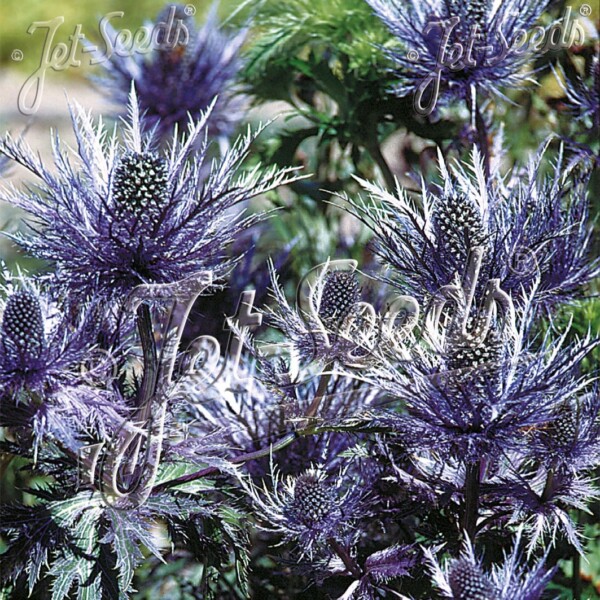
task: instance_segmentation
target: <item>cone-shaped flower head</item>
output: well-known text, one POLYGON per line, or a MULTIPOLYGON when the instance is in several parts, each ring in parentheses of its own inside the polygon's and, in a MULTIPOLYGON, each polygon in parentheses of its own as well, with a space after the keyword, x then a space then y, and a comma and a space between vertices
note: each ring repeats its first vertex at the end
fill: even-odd
POLYGON ((216 277, 228 273, 233 263, 227 256, 227 245, 260 217, 243 217, 245 201, 290 180, 290 170, 268 169, 262 172, 257 166, 245 172, 242 163, 255 136, 251 133, 235 142, 222 158, 208 165, 206 129, 210 114, 210 108, 198 122, 190 121, 187 138, 173 140, 170 151, 158 153, 156 137, 143 126, 136 95, 132 89, 128 120, 117 133, 122 135, 109 137, 101 120, 95 125, 89 115, 76 105, 72 110, 79 155, 77 162, 73 161, 58 141, 54 146, 56 173, 50 171, 33 150, 20 140, 14 140, 9 136, 0 141, 0 150, 27 168, 42 181, 38 192, 8 188, 1 191, 0 197, 28 212, 36 221, 35 234, 17 241, 32 254, 55 264, 59 282, 78 295, 94 293, 113 298, 143 283, 168 283, 184 279, 202 270, 211 270, 216 277))
POLYGON ((473 151, 472 166, 456 163, 449 167, 440 153, 439 162, 443 183, 438 187, 422 182, 423 192, 420 206, 416 205, 407 193, 399 189, 394 194, 366 181, 358 180, 373 201, 340 196, 350 204, 350 211, 376 233, 376 251, 391 271, 388 277, 396 279, 401 293, 409 293, 424 304, 444 286, 467 271, 475 248, 481 248, 482 256, 474 302, 481 302, 488 280, 499 279, 499 288, 517 300, 523 296, 522 291, 536 290, 535 302, 546 308, 573 298, 581 287, 597 277, 600 271, 600 261, 591 257, 591 236, 587 192, 590 175, 567 168, 560 153, 549 174, 545 173, 544 146, 526 166, 506 175, 500 174, 500 163, 494 175, 486 176, 477 150, 473 151))
POLYGON ((329 519, 335 519, 340 517, 339 497, 334 488, 326 480, 323 473, 319 473, 313 470, 309 470, 297 477, 293 484, 292 493, 288 509, 289 517, 310 529, 319 530, 325 525, 329 519))
POLYGON ((452 563, 448 575, 449 584, 455 600, 495 600, 497 596, 492 583, 488 578, 479 565, 464 559, 458 559, 452 563))
POLYGON ((132 152, 127 152, 121 158, 114 171, 112 185, 112 195, 115 206, 115 224, 133 232, 137 228, 150 235, 158 222, 164 209, 168 206, 169 198, 169 189, 168 166, 165 160, 155 154, 147 152, 140 153, 132 152))
POLYGON ((462 193, 448 195, 440 201, 435 203, 433 215, 434 226, 442 248, 446 251, 458 262, 464 262, 471 248, 483 245, 486 239, 486 232, 480 208, 470 199, 462 193))
POLYGON ((360 289, 358 279, 354 271, 345 271, 335 270, 327 272, 322 289, 317 312, 321 320, 328 325, 336 325, 341 326, 346 318, 353 312, 359 299, 359 293, 360 289))
POLYGON ((282 479, 276 468, 272 464, 271 471, 272 488, 270 491, 265 484, 260 488, 248 481, 245 486, 253 501, 264 530, 281 533, 285 541, 294 542, 301 554, 312 556, 316 550, 326 548, 329 539, 341 540, 351 531, 353 523, 361 509, 361 495, 344 469, 335 476, 328 473, 321 467, 312 467, 296 476, 288 476, 282 479))
POLYGON ((15 369, 21 369, 25 370, 36 366, 40 358, 45 345, 44 322, 38 297, 28 290, 19 290, 10 296, 6 304, 2 318, 1 330, 7 363, 15 369))
POLYGON ((505 556, 501 565, 494 565, 490 571, 484 569, 480 559, 476 556, 471 542, 467 539, 464 548, 459 557, 448 560, 441 566, 429 548, 424 550, 435 584, 445 598, 456 600, 539 600, 553 572, 544 568, 544 560, 541 560, 531 568, 521 564, 519 546, 521 535, 520 530, 516 537, 513 551, 505 556))
POLYGON ((93 309, 88 307, 84 310, 67 309, 64 304, 59 304, 36 286, 31 280, 22 277, 18 287, 12 283, 0 286, 0 398, 20 402, 22 398, 21 392, 26 390, 42 398, 71 386, 77 385, 84 379, 81 368, 87 360, 98 364, 98 368, 103 372, 108 354, 102 359, 97 357, 92 359, 90 352, 94 346, 96 329, 93 309))

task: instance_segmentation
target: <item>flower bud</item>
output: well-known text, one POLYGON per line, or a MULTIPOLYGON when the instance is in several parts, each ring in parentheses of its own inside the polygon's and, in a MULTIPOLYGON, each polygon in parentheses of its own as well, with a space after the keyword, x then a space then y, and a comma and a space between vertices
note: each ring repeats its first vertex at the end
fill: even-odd
POLYGON ((151 153, 142 153, 128 152, 121 159, 114 172, 112 186, 112 195, 116 208, 117 219, 131 230, 137 226, 149 234, 161 219, 163 208, 167 205, 169 197, 168 170, 166 163, 163 159, 151 153))
POLYGON ((20 289, 9 297, 4 310, 1 329, 3 334, 7 355, 13 362, 15 367, 31 367, 40 357, 45 344, 44 323, 40 303, 38 297, 30 291, 20 289))
POLYGON ((326 274, 323 286, 318 310, 318 314, 322 321, 327 325, 340 327, 343 323, 347 316, 349 316, 355 308, 359 297, 359 281, 354 271, 331 271, 326 274))
POLYGON ((496 600, 497 595, 492 584, 479 566, 465 559, 459 559, 453 563, 449 573, 449 583, 455 600, 496 600))

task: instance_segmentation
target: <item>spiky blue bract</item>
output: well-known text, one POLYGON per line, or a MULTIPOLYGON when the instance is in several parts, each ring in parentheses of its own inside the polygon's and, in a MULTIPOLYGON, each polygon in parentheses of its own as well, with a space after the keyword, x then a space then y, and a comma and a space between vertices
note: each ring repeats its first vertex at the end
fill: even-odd
POLYGON ((69 151, 55 138, 53 147, 54 171, 50 170, 29 146, 7 135, 0 143, 0 150, 38 177, 41 182, 36 189, 17 190, 13 187, 3 189, 0 198, 24 209, 32 218, 33 235, 16 239, 30 254, 55 264, 57 282, 79 296, 97 294, 101 297, 114 298, 127 293, 140 283, 167 283, 177 281, 204 270, 211 270, 217 278, 227 273, 233 264, 226 252, 228 244, 242 231, 258 220, 258 216, 243 217, 247 200, 294 179, 289 169, 251 167, 243 170, 242 164, 257 133, 248 133, 236 141, 221 159, 215 160, 208 166, 206 128, 212 108, 208 108, 199 121, 190 121, 185 139, 174 138, 169 150, 159 153, 153 132, 144 132, 135 93, 132 88, 128 121, 117 131, 123 136, 109 135, 101 119, 95 126, 89 114, 76 105, 71 107, 77 146, 77 161, 72 161, 69 151))
POLYGON ((531 456, 543 462, 549 469, 557 470, 563 470, 574 473, 583 472, 596 466, 600 461, 600 395, 597 388, 583 394, 566 396, 562 403, 557 404, 552 414, 544 426, 534 431, 530 437, 529 449, 531 456))
POLYGON ((503 563, 499 566, 494 566, 489 573, 483 567, 482 562, 475 554, 471 541, 467 537, 460 556, 440 564, 430 549, 426 548, 424 552, 435 584, 444 597, 456 600, 539 600, 552 576, 554 570, 544 568, 545 558, 540 560, 531 569, 523 564, 520 547, 521 530, 516 535, 512 552, 505 555, 503 563))
POLYGON ((600 126, 600 54, 598 49, 590 62, 590 72, 582 76, 578 74, 568 78, 563 67, 559 64, 554 73, 558 82, 565 94, 567 104, 569 111, 577 121, 582 121, 592 125, 593 130, 598 133, 600 126))
POLYGON ((548 3, 529 0, 509 0, 494 4, 489 0, 467 0, 463 2, 448 0, 410 0, 406 2, 398 0, 367 0, 377 15, 388 28, 397 44, 383 49, 394 65, 399 81, 393 90, 400 96, 415 94, 416 106, 420 112, 428 113, 433 111, 437 105, 459 99, 471 101, 471 93, 479 91, 501 95, 501 89, 517 86, 528 78, 524 70, 534 53, 528 49, 528 32, 544 11, 548 3))
POLYGON ((282 534, 284 542, 292 542, 299 555, 311 558, 317 553, 323 552, 327 555, 332 553, 328 546, 331 541, 342 541, 352 535, 353 525, 361 510, 361 496, 355 480, 342 469, 335 473, 328 472, 321 466, 313 466, 298 474, 282 477, 274 466, 271 471, 271 483, 268 487, 265 481, 261 487, 248 481, 243 484, 251 499, 262 527, 267 531, 282 534))
POLYGON ((600 498, 600 493, 591 476, 582 471, 578 473, 560 468, 556 470, 547 467, 531 468, 531 462, 526 459, 515 463, 509 471, 504 473, 497 483, 496 501, 502 504, 502 497, 507 498, 506 506, 512 513, 512 520, 524 524, 529 554, 539 547, 547 547, 555 544, 562 537, 567 539, 583 555, 582 538, 582 531, 574 519, 573 510, 587 511, 589 504, 600 498))
MULTIPOLYGON (((471 350, 458 346, 447 330, 423 330, 423 340, 409 349, 410 356, 400 367, 382 368, 379 376, 373 377, 373 384, 387 390, 406 406, 406 414, 388 416, 405 444, 416 451, 428 448, 443 457, 458 457, 462 460, 473 461, 482 456, 493 456, 510 451, 528 452, 532 448, 525 432, 532 428, 544 428, 556 419, 556 414, 566 402, 570 403, 590 387, 593 377, 580 374, 581 362, 600 342, 588 336, 570 344, 567 340, 568 330, 556 338, 549 333, 541 340, 530 338, 532 308, 529 313, 520 311, 515 324, 502 326, 492 324, 491 334, 471 350)), ((589 437, 589 426, 581 435, 581 442, 589 437)))
POLYGON ((101 383, 114 374, 111 352, 99 350, 95 344, 97 329, 94 307, 88 306, 78 311, 64 303, 59 303, 37 287, 32 280, 20 276, 2 289, 5 298, 0 298, 0 425, 23 434, 16 437, 27 447, 33 445, 35 457, 42 441, 57 440, 65 447, 76 451, 82 440, 92 433, 103 439, 115 428, 120 426, 126 413, 125 403, 115 398, 111 392, 101 388, 101 383), (13 282, 21 280, 18 286, 13 282))
POLYGON ((3 289, 5 298, 0 298, 0 382, 1 396, 25 390, 42 396, 57 391, 64 385, 72 385, 81 379, 80 366, 93 347, 94 339, 94 327, 91 312, 78 316, 76 322, 72 321, 51 298, 41 292, 32 282, 25 280, 21 287, 10 286, 3 289))
POLYGON ((449 168, 440 153, 441 186, 428 186, 423 180, 421 207, 399 186, 394 194, 367 181, 359 180, 372 202, 342 196, 350 205, 350 211, 372 229, 376 237, 376 251, 384 263, 391 268, 387 277, 404 293, 408 292, 424 303, 457 276, 463 277, 474 247, 482 247, 483 255, 477 291, 478 300, 487 280, 498 279, 500 288, 513 296, 513 301, 518 302, 523 290, 536 290, 534 299, 537 304, 546 308, 575 298, 578 291, 600 274, 600 261, 591 257, 591 229, 588 224, 588 193, 589 173, 580 174, 564 167, 561 154, 553 164, 549 175, 543 174, 545 147, 524 166, 504 175, 494 169, 497 174, 486 178, 477 150, 473 151, 471 165, 454 164, 449 168))
POLYGON ((277 274, 272 270, 274 308, 267 308, 264 315, 267 324, 283 333, 291 348, 291 353, 301 364, 340 365, 359 368, 364 368, 377 361, 378 354, 384 352, 390 340, 382 333, 378 318, 373 312, 366 311, 360 295, 359 273, 352 261, 341 261, 342 265, 332 262, 325 263, 315 269, 314 279, 298 297, 305 296, 303 305, 291 306, 277 280, 277 274))
POLYGON ((210 10, 203 26, 197 29, 193 17, 188 15, 183 5, 172 4, 165 7, 153 23, 146 26, 154 30, 162 24, 173 23, 168 40, 158 35, 157 46, 144 53, 116 52, 109 59, 101 62, 106 74, 98 80, 104 89, 107 85, 117 106, 126 106, 131 83, 135 84, 141 109, 147 117, 147 124, 158 128, 159 135, 163 138, 170 136, 175 125, 184 133, 190 116, 198 120, 214 101, 214 105, 206 126, 210 136, 227 140, 244 117, 244 104, 236 79, 242 64, 240 53, 247 31, 229 32, 223 29, 219 23, 215 4, 210 10))

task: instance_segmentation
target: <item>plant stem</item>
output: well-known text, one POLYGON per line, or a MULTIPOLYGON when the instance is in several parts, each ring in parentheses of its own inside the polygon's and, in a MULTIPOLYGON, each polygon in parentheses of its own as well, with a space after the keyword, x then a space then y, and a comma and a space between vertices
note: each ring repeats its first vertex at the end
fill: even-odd
POLYGON ((137 308, 137 323, 143 354, 144 369, 142 383, 138 400, 138 404, 141 409, 142 414, 147 417, 147 408, 156 390, 157 379, 158 375, 158 358, 150 308, 147 304, 143 303, 137 308))
POLYGON ((469 110, 474 118, 474 123, 477 134, 478 141, 478 145, 483 161, 484 172, 487 179, 490 175, 490 151, 488 137, 488 129, 478 104, 475 91, 472 91, 469 98, 470 102, 469 110))
POLYGON ((477 524, 479 504, 480 478, 480 461, 473 463, 469 463, 466 467, 465 486, 465 490, 464 494, 465 498, 463 522, 463 528, 470 540, 474 542, 477 531, 477 524))
POLYGON ((330 363, 324 366, 324 368, 319 381, 315 396, 306 412, 305 417, 310 419, 316 415, 320 405, 327 392, 327 387, 331 378, 331 370, 334 364, 330 363))
POLYGON ((572 584, 573 600, 581 600, 581 580, 580 576, 581 564, 581 558, 579 553, 576 548, 573 548, 572 566, 573 568, 572 580, 572 584))
POLYGON ((547 501, 550 497, 553 491, 554 483, 554 471, 551 467, 548 471, 544 489, 541 496, 540 500, 543 502, 547 501))
POLYGON ((375 141, 369 141, 365 146, 374 161, 381 171, 386 185, 392 193, 396 187, 396 182, 393 174, 381 151, 379 144, 375 141))
POLYGON ((486 178, 489 178, 490 174, 490 152, 488 142, 488 136, 487 127, 478 106, 476 106, 476 126, 479 138, 479 145, 483 160, 484 170, 486 178))
MULTIPOLYGON (((233 464, 239 464, 267 456, 273 452, 281 450, 287 446, 300 436, 312 433, 312 430, 301 430, 292 432, 288 434, 269 446, 255 451, 241 454, 228 461, 233 464)), ((200 470, 167 481, 153 487, 152 492, 162 491, 163 489, 191 482, 206 476, 214 474, 221 470, 217 467, 206 467, 200 470)))
MULTIPOLYGON (((286 447, 296 439, 304 435, 309 435, 315 432, 315 428, 311 426, 304 426, 286 435, 267 447, 254 451, 238 455, 229 461, 234 464, 239 464, 267 456, 286 447)), ((326 396, 327 387, 331 378, 331 373, 332 363, 326 365, 320 379, 315 396, 305 415, 306 419, 309 420, 315 416, 322 400, 326 396)), ((216 467, 206 467, 202 469, 194 472, 162 483, 155 486, 152 491, 155 492, 175 486, 191 482, 206 476, 219 472, 220 469, 216 467)))
MULTIPOLYGON (((144 429, 150 421, 152 406, 152 400, 156 392, 159 368, 157 351, 152 320, 151 310, 148 304, 142 303, 137 310, 137 324, 143 356, 143 375, 142 382, 137 399, 137 408, 136 420, 144 429)), ((138 456, 142 448, 143 437, 138 435, 130 450, 125 470, 132 476, 138 462, 138 456)), ((150 443, 151 431, 149 431, 148 444, 150 443)))
POLYGON ((363 573, 361 569, 354 559, 350 556, 346 549, 341 546, 338 541, 333 538, 329 538, 328 542, 331 547, 340 558, 348 570, 356 579, 360 579, 363 573))

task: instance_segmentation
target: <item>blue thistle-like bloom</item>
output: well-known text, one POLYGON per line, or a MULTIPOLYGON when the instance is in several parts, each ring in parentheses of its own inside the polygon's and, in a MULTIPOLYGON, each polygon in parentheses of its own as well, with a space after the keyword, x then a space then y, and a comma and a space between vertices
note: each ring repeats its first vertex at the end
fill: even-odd
POLYGON ((441 489, 454 496, 465 487, 467 465, 477 465, 483 492, 482 509, 493 519, 500 505, 513 514, 516 522, 528 522, 527 532, 531 549, 547 535, 554 537, 560 530, 566 534, 573 545, 579 547, 577 532, 568 513, 569 508, 582 508, 598 494, 583 471, 598 464, 598 403, 595 390, 586 393, 595 378, 581 374, 581 362, 600 342, 587 337, 567 344, 568 330, 555 340, 549 331, 542 339, 529 340, 533 311, 531 307, 524 313, 520 311, 514 323, 500 328, 479 344, 480 354, 453 347, 452 324, 429 333, 426 328, 424 342, 407 350, 409 356, 399 369, 384 370, 371 381, 402 402, 404 411, 373 415, 369 425, 383 428, 395 435, 399 445, 410 455, 411 468, 403 474, 396 472, 395 476, 426 498, 435 499, 435 491, 441 489), (483 353, 491 358, 481 363, 483 353), (489 343, 496 347, 488 351, 489 343))
POLYGON ((207 110, 199 121, 190 123, 187 137, 183 140, 174 139, 170 151, 163 154, 155 149, 156 140, 152 132, 144 134, 135 93, 132 89, 129 107, 129 122, 124 126, 123 139, 109 138, 101 119, 95 127, 90 116, 77 106, 72 107, 73 122, 78 146, 79 162, 73 165, 57 139, 52 150, 57 172, 51 172, 30 147, 7 136, 0 142, 0 150, 41 179, 38 191, 4 189, 0 198, 24 209, 35 219, 34 234, 29 237, 18 237, 17 242, 32 255, 56 264, 56 281, 79 295, 96 293, 104 297, 118 297, 142 283, 167 283, 183 279, 199 271, 210 269, 217 278, 231 269, 232 259, 226 255, 226 247, 239 233, 257 220, 257 216, 243 217, 244 201, 292 180, 290 169, 242 170, 241 165, 255 136, 250 133, 236 141, 222 159, 212 162, 207 174, 205 167, 208 144, 204 136, 211 110, 207 110))
POLYGON ((463 551, 459 557, 446 561, 443 566, 437 560, 430 549, 424 549, 435 584, 444 597, 457 600, 539 600, 552 576, 554 570, 544 568, 545 559, 540 560, 531 569, 522 564, 519 548, 522 531, 518 531, 512 552, 504 557, 504 561, 500 566, 494 565, 490 571, 486 571, 475 554, 471 541, 466 537, 463 551))
POLYGON ((600 274, 600 261, 589 257, 592 231, 588 224, 587 175, 581 176, 563 168, 562 154, 557 160, 550 178, 540 174, 544 148, 529 162, 523 171, 516 170, 508 177, 496 176, 486 178, 478 153, 475 148, 471 168, 456 164, 449 170, 440 154, 440 169, 444 183, 430 191, 423 182, 421 209, 400 188, 393 194, 369 182, 359 180, 374 202, 340 196, 351 205, 349 211, 372 229, 376 237, 376 251, 384 263, 391 268, 386 280, 425 303, 442 288, 464 273, 474 248, 482 247, 483 255, 476 296, 479 301, 487 280, 497 279, 501 289, 517 301, 522 295, 522 290, 536 290, 536 301, 542 308, 573 299, 579 289, 600 274))
POLYGON ((126 105, 131 84, 135 84, 141 109, 145 114, 148 126, 157 127, 160 137, 165 138, 172 134, 174 125, 178 126, 180 132, 185 132, 190 116, 198 120, 216 98, 214 105, 206 126, 210 136, 225 141, 231 136, 243 115, 243 103, 236 80, 241 65, 240 50, 246 36, 246 31, 226 32, 220 27, 215 4, 209 12, 205 24, 198 30, 192 17, 187 15, 184 6, 173 4, 164 8, 151 25, 155 28, 162 24, 172 24, 169 38, 158 36, 156 47, 148 53, 116 53, 102 63, 106 74, 98 81, 104 88, 108 84, 116 104, 122 107, 126 105))
POLYGON ((510 450, 524 451, 524 446, 530 442, 524 433, 531 428, 544 428, 555 419, 556 413, 565 402, 570 402, 591 384, 592 378, 580 374, 580 363, 600 342, 587 337, 568 345, 566 341, 568 330, 555 340, 548 332, 543 340, 527 341, 533 310, 519 312, 517 320, 502 325, 492 320, 487 336, 473 347, 458 346, 450 333, 453 327, 452 322, 438 330, 430 330, 430 324, 423 330, 424 340, 408 349, 406 359, 399 368, 395 365, 382 366, 380 373, 372 377, 372 382, 403 401, 407 414, 381 416, 382 422, 388 419, 405 444, 416 451, 433 450, 445 457, 454 456, 466 461, 475 461, 486 454, 497 455, 510 450))
POLYGON ((9 297, 4 308, 1 327, 5 361, 7 369, 21 370, 26 371, 35 369, 39 364, 45 345, 44 324, 39 299, 32 292, 25 290, 19 290, 9 297))
POLYGON ((113 367, 110 352, 98 350, 94 345, 96 330, 94 312, 90 309, 74 318, 64 307, 51 300, 31 283, 26 281, 19 287, 5 286, 6 300, 0 300, 0 425, 28 433, 23 439, 26 444, 33 443, 36 454, 41 442, 49 436, 76 452, 81 442, 80 438, 93 431, 103 438, 122 424, 126 411, 124 402, 115 401, 112 394, 96 387, 112 374, 113 367))
POLYGON ((30 286, 9 291, 6 300, 0 302, 0 386, 3 391, 17 391, 26 389, 41 396, 54 392, 65 385, 71 385, 79 381, 81 376, 77 370, 92 347, 93 341, 91 320, 89 316, 81 318, 77 324, 71 323, 48 298, 42 297, 36 289, 30 286))
POLYGON ((424 114, 431 113, 439 100, 445 103, 455 99, 472 100, 473 92, 481 91, 501 95, 501 88, 519 86, 528 76, 522 72, 533 54, 520 37, 532 27, 549 3, 526 0, 511 0, 495 3, 490 0, 467 0, 463 2, 442 0, 434 0, 401 2, 397 0, 366 0, 400 45, 383 49, 394 65, 400 82, 393 89, 398 96, 415 95, 415 109, 424 114))
POLYGON ((291 307, 283 290, 278 284, 276 272, 272 271, 274 308, 265 310, 266 322, 283 333, 297 359, 304 364, 334 365, 363 368, 375 362, 378 354, 384 350, 386 341, 378 322, 379 317, 369 310, 364 311, 365 304, 361 303, 359 274, 353 261, 341 261, 342 265, 332 262, 318 268, 313 281, 308 283, 306 291, 298 293, 299 306, 291 307))
POLYGON ((263 524, 262 529, 283 535, 283 542, 293 542, 301 555, 311 557, 318 551, 330 552, 327 547, 329 540, 343 541, 352 536, 353 525, 360 511, 360 494, 356 494, 356 487, 349 482, 342 469, 335 477, 320 467, 312 467, 297 475, 282 478, 274 466, 271 473, 272 489, 267 489, 266 484, 261 487, 245 481, 244 485, 255 507, 256 513, 263 524))
POLYGON ((573 472, 582 472, 595 466, 600 462, 600 395, 597 389, 586 394, 565 399, 562 403, 557 405, 545 426, 535 429, 531 437, 531 442, 528 448, 532 456, 546 464, 548 468, 557 469, 562 469, 573 472))

